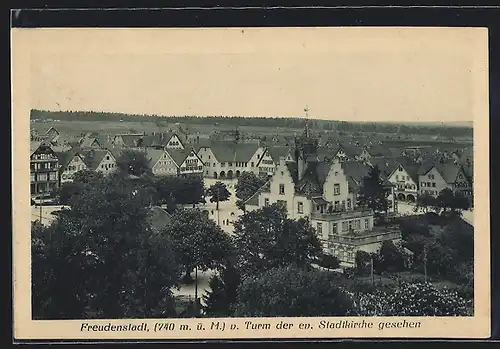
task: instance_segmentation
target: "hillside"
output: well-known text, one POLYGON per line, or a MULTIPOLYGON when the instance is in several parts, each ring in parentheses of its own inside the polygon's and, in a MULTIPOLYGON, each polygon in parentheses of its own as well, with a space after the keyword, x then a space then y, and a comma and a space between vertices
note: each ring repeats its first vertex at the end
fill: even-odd
POLYGON ((472 137, 473 131, 471 127, 467 127, 452 125, 430 125, 359 122, 353 122, 285 117, 266 118, 262 117, 220 116, 174 116, 144 115, 88 111, 50 111, 33 109, 29 118, 33 120, 89 121, 110 122, 151 122, 160 125, 164 123, 177 123, 197 125, 221 125, 234 127, 241 126, 252 126, 256 125, 273 128, 279 128, 302 129, 308 120, 311 127, 318 130, 354 132, 370 132, 396 134, 407 134, 440 135, 451 137, 472 137))

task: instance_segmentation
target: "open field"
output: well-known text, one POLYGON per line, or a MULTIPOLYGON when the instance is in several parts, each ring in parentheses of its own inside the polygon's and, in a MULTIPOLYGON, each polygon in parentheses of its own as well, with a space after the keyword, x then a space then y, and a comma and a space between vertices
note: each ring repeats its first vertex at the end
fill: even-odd
MULTIPOLYGON (((51 127, 54 127, 63 134, 70 136, 77 136, 87 132, 97 132, 104 135, 108 134, 125 133, 142 133, 163 132, 179 127, 191 134, 201 134, 208 135, 215 131, 230 131, 236 128, 231 125, 226 125, 217 123, 208 125, 206 124, 186 124, 164 123, 160 124, 148 121, 125 121, 121 122, 115 121, 78 121, 58 120, 60 121, 31 122, 30 127, 39 133, 43 133, 51 127)), ((328 137, 336 138, 341 142, 347 142, 357 138, 368 138, 380 141, 389 148, 398 148, 415 145, 424 146, 434 146, 438 145, 453 148, 469 147, 472 143, 472 138, 456 138, 452 141, 447 136, 440 136, 435 140, 429 140, 428 135, 405 135, 390 133, 356 132, 336 131, 328 131, 319 130, 315 131, 328 137)), ((277 127, 276 128, 255 125, 251 126, 238 126, 240 132, 247 136, 272 136, 280 134, 289 135, 296 133, 300 134, 304 129, 277 127)))

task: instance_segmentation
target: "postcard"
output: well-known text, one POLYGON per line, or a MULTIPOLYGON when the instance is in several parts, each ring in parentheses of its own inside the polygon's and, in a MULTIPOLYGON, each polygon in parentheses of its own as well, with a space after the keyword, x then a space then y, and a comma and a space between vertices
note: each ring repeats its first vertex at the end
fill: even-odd
POLYGON ((165 340, 188 339, 485 338, 490 336, 490 267, 488 33, 486 28, 382 27, 275 28, 60 28, 12 29, 12 82, 14 337, 18 340, 165 340))

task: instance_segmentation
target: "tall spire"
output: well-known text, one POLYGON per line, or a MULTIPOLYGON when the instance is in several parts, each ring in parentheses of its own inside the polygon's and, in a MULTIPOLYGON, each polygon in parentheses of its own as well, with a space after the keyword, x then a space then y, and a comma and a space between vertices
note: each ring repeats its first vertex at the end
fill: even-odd
POLYGON ((307 105, 306 106, 304 109, 306 121, 305 124, 305 128, 304 133, 307 138, 311 137, 310 136, 309 121, 309 113, 308 115, 309 109, 307 105))

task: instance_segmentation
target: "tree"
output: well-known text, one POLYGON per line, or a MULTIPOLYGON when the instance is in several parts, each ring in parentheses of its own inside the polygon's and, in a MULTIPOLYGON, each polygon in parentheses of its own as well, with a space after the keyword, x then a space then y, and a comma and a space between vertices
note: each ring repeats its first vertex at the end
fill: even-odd
POLYGON ((210 288, 203 297, 206 305, 204 306, 205 314, 211 317, 216 316, 232 316, 234 313, 234 306, 237 300, 237 293, 241 280, 238 270, 235 267, 232 262, 228 262, 220 274, 220 276, 216 275, 211 278, 209 282, 210 288))
POLYGON ((442 214, 444 214, 447 210, 448 209, 452 209, 454 205, 454 194, 452 190, 448 188, 444 188, 444 189, 440 191, 437 198, 436 199, 436 203, 438 207, 442 209, 442 214))
POLYGON ((244 201, 251 197, 260 188, 266 183, 266 179, 258 176, 251 172, 243 172, 239 177, 235 186, 236 198, 244 201))
POLYGON ((148 211, 142 198, 133 195, 126 183, 114 180, 106 180, 101 183, 87 186, 83 192, 73 200, 70 210, 64 215, 59 215, 52 225, 33 234, 33 313, 36 318, 53 319, 166 317, 174 315, 172 287, 176 286, 180 273, 172 242, 168 239, 158 236, 151 228, 147 219, 148 211))
POLYGON ((355 264, 357 273, 362 274, 368 272, 368 264, 371 263, 371 257, 369 253, 362 250, 358 250, 356 253, 355 258, 355 264))
POLYGON ((324 268, 329 269, 335 269, 339 268, 340 264, 340 263, 339 259, 335 256, 328 254, 326 254, 322 253, 318 259, 318 265, 324 268))
POLYGON ((72 200, 75 196, 80 195, 84 188, 85 184, 80 182, 66 182, 61 185, 58 195, 59 195, 59 203, 63 205, 70 205, 72 200))
POLYGON ((73 182, 88 184, 98 183, 103 181, 104 179, 104 175, 100 172, 95 171, 87 169, 86 170, 82 170, 75 173, 73 178, 73 182))
POLYGON ((238 290, 238 302, 235 311, 236 316, 269 317, 324 316, 342 316, 349 315, 354 307, 352 300, 348 293, 339 287, 337 280, 332 273, 315 270, 308 270, 292 265, 284 267, 270 269, 263 274, 250 276, 243 280, 238 290))
POLYGON ((418 196, 417 199, 416 203, 415 212, 417 212, 421 209, 427 214, 429 210, 429 208, 435 207, 437 206, 437 202, 436 198, 431 195, 427 193, 425 193, 418 196))
POLYGON ((405 264, 405 258, 401 250, 390 240, 385 240, 382 244, 379 251, 379 259, 381 266, 384 270, 393 271, 403 271, 405 264))
POLYGON ((317 259, 322 250, 321 246, 314 229, 307 219, 292 220, 287 218, 286 213, 280 205, 274 204, 267 207, 246 213, 238 218, 234 225, 234 237, 238 260, 238 266, 243 276, 258 274, 275 267, 284 266, 294 263, 300 267, 307 267, 317 259))
POLYGON ((162 234, 171 238, 174 243, 175 249, 183 266, 187 277, 195 269, 195 302, 198 302, 197 287, 197 273, 198 269, 204 270, 213 269, 220 269, 223 267, 228 255, 232 254, 232 242, 230 237, 214 222, 203 212, 198 209, 181 209, 174 212, 173 218, 170 223, 162 232, 162 234))
POLYGON ((219 218, 219 203, 225 201, 229 200, 229 198, 231 194, 224 183, 217 181, 216 183, 209 187, 206 191, 206 196, 210 197, 210 201, 211 203, 215 202, 216 203, 216 207, 218 222, 220 225, 219 218))
POLYGON ((188 176, 186 177, 178 177, 176 187, 174 192, 175 194, 175 201, 179 204, 192 204, 194 205, 203 201, 204 201, 204 197, 205 191, 203 178, 200 176, 188 176))
POLYGON ((125 149, 120 155, 117 160, 117 166, 120 171, 124 173, 129 175, 140 176, 149 171, 149 161, 146 156, 144 152, 130 149, 125 149))
POLYGON ((368 175, 363 178, 358 197, 358 205, 370 208, 376 213, 387 212, 388 208, 388 202, 387 198, 389 194, 387 190, 383 184, 378 166, 375 166, 370 168, 368 175))

